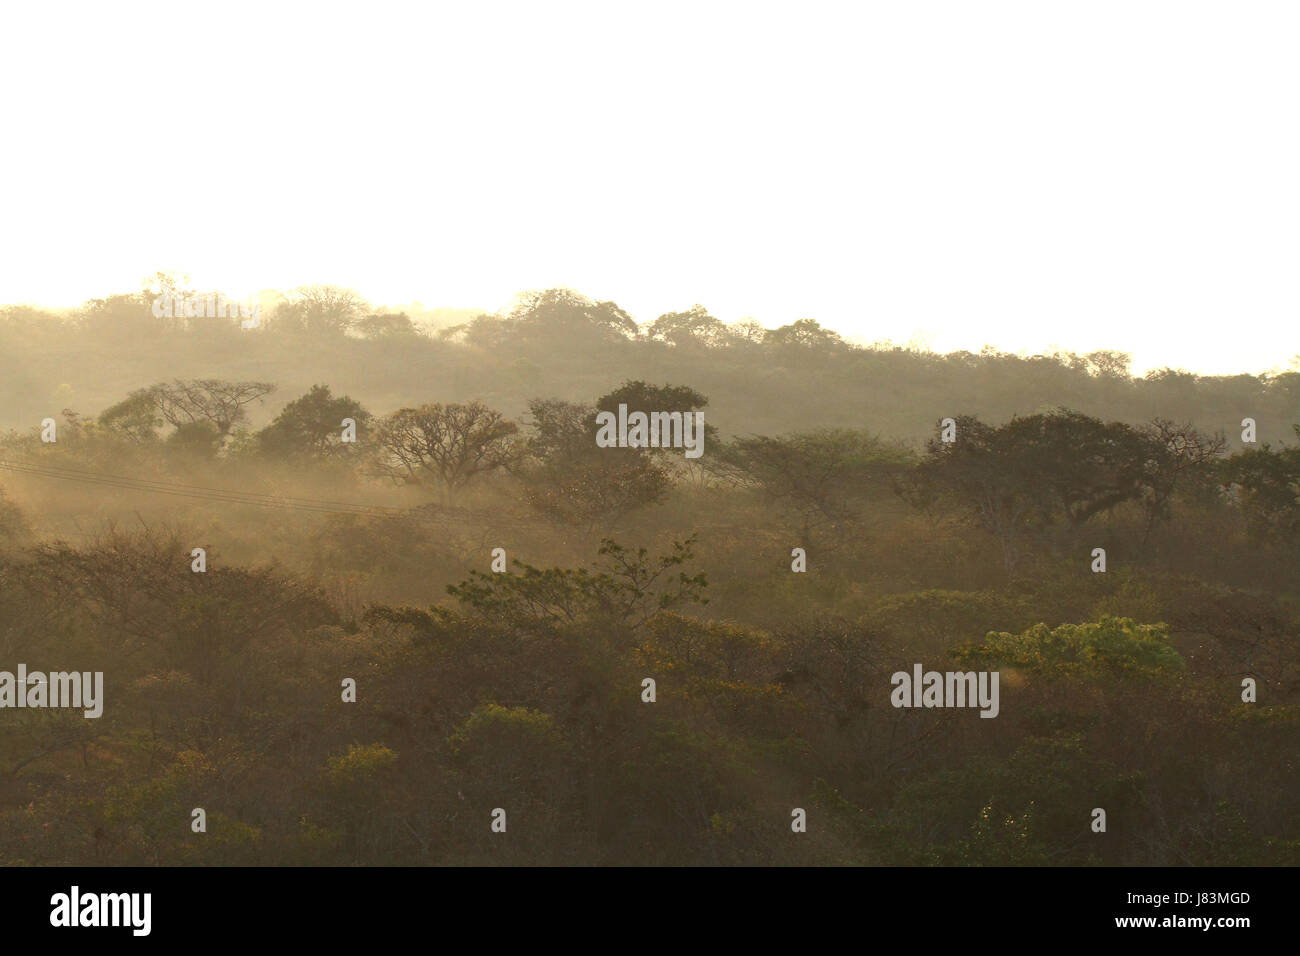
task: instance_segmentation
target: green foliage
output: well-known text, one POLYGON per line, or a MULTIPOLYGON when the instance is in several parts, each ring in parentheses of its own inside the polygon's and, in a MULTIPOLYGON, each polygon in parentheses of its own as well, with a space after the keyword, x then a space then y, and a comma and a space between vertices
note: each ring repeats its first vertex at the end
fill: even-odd
POLYGON ((984 640, 958 649, 953 656, 961 663, 997 664, 1051 674, 1078 674, 1095 677, 1129 674, 1153 676, 1174 674, 1184 671, 1186 664, 1170 642, 1168 626, 1163 624, 1139 624, 1129 619, 1104 617, 1100 621, 1081 624, 1063 624, 1053 629, 1040 623, 1019 634, 990 632, 984 640))
POLYGON ((474 710, 447 740, 453 755, 467 758, 501 746, 506 740, 512 745, 528 750, 541 747, 550 748, 558 746, 562 739, 550 715, 524 707, 506 707, 491 702, 474 710))
POLYGON ((397 762, 397 754, 387 746, 376 743, 365 745, 352 745, 345 754, 331 756, 327 762, 326 771, 332 782, 348 784, 366 783, 387 768, 391 767, 397 762))
POLYGON ((39 865, 833 865, 1294 865, 1300 858, 1294 767, 1300 685, 1296 467, 1288 441, 1300 391, 1296 374, 1218 379, 1165 370, 1134 380, 1121 353, 1024 357, 849 345, 808 320, 769 333, 752 321, 724 328, 700 306, 638 330, 621 309, 561 289, 531 295, 501 316, 386 314, 337 289, 301 293, 258 330, 153 317, 147 296, 92 302, 75 318, 0 308, 0 377, 8 386, 0 511, 0 646, 8 660, 105 672, 105 716, 0 709, 0 858, 39 865), (596 447, 597 409, 697 410, 708 395, 709 420, 728 431, 696 464, 652 450, 596 447), (1000 669, 1001 713, 890 708, 891 673, 914 664, 1000 669), (147 490, 177 484, 256 491, 282 502, 325 501, 327 514, 147 490), (381 422, 367 423, 359 401, 312 382, 333 382, 386 415, 397 482, 373 480, 381 422), (909 452, 937 414, 960 414, 957 446, 909 452), (1259 419, 1263 449, 1221 458, 1244 407, 1259 419), (36 422, 75 400, 99 416, 63 409, 57 444, 42 443, 36 422), (84 475, 138 475, 145 487, 71 482, 84 475), (509 807, 510 839, 489 834, 487 809, 509 807), (298 396, 271 419, 266 379, 298 396), (510 572, 483 574, 494 547, 510 549, 510 572), (342 417, 358 420, 359 448, 338 446, 342 417), (434 338, 411 321, 471 322, 434 338), (810 808, 807 834, 789 833, 791 806, 810 808), (1243 675, 1258 678, 1259 704, 1239 702, 1243 675), (1106 546, 1111 569, 1092 575, 1087 552, 1106 546), (192 547, 209 547, 207 573, 189 571, 192 547), (224 378, 157 381, 159 368, 224 378), (1110 815, 1104 838, 1088 830, 1094 806, 1110 815), (190 831, 190 810, 208 808, 208 833, 190 831), (792 547, 807 547, 807 573, 790 571, 792 547), (339 700, 343 676, 357 679, 357 701, 339 700), (656 680, 656 702, 641 700, 644 678, 656 680))

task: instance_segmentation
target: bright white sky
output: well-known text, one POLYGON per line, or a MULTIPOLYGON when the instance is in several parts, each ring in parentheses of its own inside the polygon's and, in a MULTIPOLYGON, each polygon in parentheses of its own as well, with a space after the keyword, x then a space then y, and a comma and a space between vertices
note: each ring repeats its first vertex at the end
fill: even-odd
POLYGON ((0 15, 0 301, 65 305, 137 286, 159 268, 190 272, 198 286, 240 295, 320 280, 353 287, 375 302, 500 308, 519 290, 561 285, 618 302, 641 321, 700 302, 728 323, 750 315, 769 327, 809 316, 859 341, 924 337, 938 351, 992 344, 1013 351, 1113 348, 1134 352, 1137 370, 1167 365, 1217 373, 1284 368, 1300 347, 1300 4, 1286 2, 992 2, 588 3, 221 2, 5 3, 0 15))

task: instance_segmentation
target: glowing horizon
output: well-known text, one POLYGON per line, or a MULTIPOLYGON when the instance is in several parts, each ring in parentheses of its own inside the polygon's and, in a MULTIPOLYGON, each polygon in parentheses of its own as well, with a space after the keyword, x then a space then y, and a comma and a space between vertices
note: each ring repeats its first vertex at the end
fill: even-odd
POLYGON ((223 6, 219 17, 164 4, 5 10, 0 19, 12 47, 0 61, 0 77, 18 96, 5 117, 0 303, 64 308, 138 286, 158 269, 190 273, 196 286, 238 297, 322 281, 356 290, 373 303, 498 310, 524 290, 561 286, 618 303, 642 324, 699 302, 727 324, 751 317, 770 329, 808 317, 858 343, 924 341, 938 353, 992 347, 1016 353, 1127 351, 1137 372, 1168 366, 1208 375, 1281 370, 1299 353, 1300 133, 1294 124, 1300 65, 1292 53, 1300 11, 1281 3, 958 4, 925 2, 894 7, 663 4, 634 23, 599 4, 485 5, 448 11, 378 2, 358 14, 303 4, 223 6))

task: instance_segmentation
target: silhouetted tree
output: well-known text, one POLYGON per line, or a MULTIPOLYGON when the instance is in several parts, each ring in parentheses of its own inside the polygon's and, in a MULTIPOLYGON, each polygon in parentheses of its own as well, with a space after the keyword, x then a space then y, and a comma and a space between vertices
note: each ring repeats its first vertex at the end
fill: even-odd
POLYGON ((356 291, 326 284, 314 284, 297 288, 276 308, 272 321, 273 327, 279 330, 293 331, 326 335, 339 335, 350 330, 367 311, 366 301, 356 291))
POLYGON ((377 465, 381 474, 409 485, 433 481, 446 489, 462 489, 476 478, 506 467, 518 457, 518 447, 514 438, 519 425, 478 401, 469 403, 430 404, 399 410, 381 419, 375 431, 375 440, 381 452, 377 465))
POLYGON ((247 406, 276 390, 274 384, 263 382, 230 382, 213 379, 177 380, 169 384, 158 384, 140 393, 132 393, 131 397, 137 401, 151 400, 162 418, 177 428, 205 421, 215 429, 222 443, 226 440, 234 427, 247 421, 247 406))
POLYGON ((359 402, 347 396, 333 396, 327 385, 314 385, 308 393, 289 403, 269 425, 257 433, 258 444, 263 453, 279 458, 336 458, 356 453, 363 447, 372 416, 359 402), (346 443, 342 441, 344 419, 352 419, 356 427, 356 443, 346 443))

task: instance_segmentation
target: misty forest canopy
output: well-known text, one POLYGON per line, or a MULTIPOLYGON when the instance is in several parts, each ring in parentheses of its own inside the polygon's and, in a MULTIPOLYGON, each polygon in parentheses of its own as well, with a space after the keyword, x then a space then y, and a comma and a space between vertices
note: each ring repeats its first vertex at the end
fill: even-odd
MULTIPOLYGON (((935 354, 893 345, 857 346, 808 317, 768 330, 751 320, 725 325, 699 305, 639 324, 615 303, 595 301, 565 288, 526 293, 500 315, 448 310, 410 312, 373 305, 355 291, 325 284, 261 295, 258 326, 242 329, 240 317, 208 315, 157 317, 153 305, 162 293, 203 303, 217 294, 189 288, 173 274, 160 273, 140 292, 107 296, 61 314, 26 305, 0 306, 0 427, 25 428, 64 408, 101 411, 151 380, 275 381, 280 402, 325 381, 372 408, 395 409, 428 401, 480 400, 517 419, 538 396, 578 402, 632 380, 684 382, 714 398, 709 425, 727 434, 800 430, 810 423, 826 427, 869 427, 886 438, 920 441, 939 417, 964 413, 994 422, 1059 407, 1135 425, 1157 418, 1189 422, 1205 431, 1233 435, 1246 415, 1259 421, 1261 441, 1285 440, 1300 408, 1300 372, 1212 377, 1163 368, 1136 379, 1129 374, 1127 355, 1113 351, 1028 357, 996 352, 935 354)), ((278 409, 274 401, 247 409, 257 426, 278 409)), ((232 423, 213 422, 219 433, 232 423)))
MULTIPOLYGON (((251 495, 279 502, 285 482, 316 485, 330 494, 287 496, 285 508, 358 514, 505 501, 493 514, 594 535, 656 520, 657 509, 703 508, 717 494, 742 494, 770 509, 769 531, 831 554, 848 548, 847 539, 884 514, 905 515, 945 528, 964 526, 998 554, 1004 573, 1014 577, 1028 565, 1059 559, 1086 541, 1120 533, 1129 555, 1150 554, 1180 509, 1208 509, 1236 525, 1243 540, 1287 548, 1300 526, 1300 446, 1254 441, 1255 424, 1242 431, 1243 447, 1232 452, 1227 436, 1158 417, 1136 426, 1059 408, 991 423, 966 413, 940 420, 925 445, 886 438, 868 428, 813 426, 778 434, 723 435, 712 423, 682 442, 611 442, 615 419, 678 421, 700 414, 710 398, 689 385, 631 380, 587 401, 534 397, 518 419, 482 401, 428 401, 380 413, 320 382, 288 401, 259 429, 251 415, 278 391, 274 382, 176 378, 136 389, 92 417, 71 409, 0 441, 4 467, 28 480, 57 479, 245 504, 251 495)), ((15 541, 30 533, 25 517, 9 504, 15 541)), ((64 508, 56 506, 44 532, 53 531, 64 508)))
POLYGON ((808 318, 774 330, 718 322, 701 305, 640 325, 617 306, 562 289, 527 294, 503 314, 456 316, 378 308, 351 291, 319 285, 267 302, 256 327, 189 308, 155 317, 157 286, 57 315, 23 306, 0 312, 0 617, 6 661, 103 674, 101 717, 0 707, 0 862, 62 864, 907 864, 1008 865, 1294 864, 1300 861, 1295 766, 1300 715, 1300 373, 1212 378, 1167 370, 1133 378, 1123 355, 938 355, 889 346, 856 347, 808 318), (706 417, 701 448, 601 443, 602 422, 623 411, 706 417), (910 701, 971 667, 1002 675, 943 684, 1000 696, 979 710, 890 705, 896 675, 916 675, 910 701), (493 839, 488 814, 506 807, 510 840, 493 839), (1104 837, 1088 830, 1096 806, 1113 824, 1104 837), (207 833, 189 830, 191 808, 207 809, 207 833), (791 807, 807 810, 807 832, 791 833, 791 807))
POLYGON ((1300 626, 1300 444, 1227 451, 1223 439, 1160 418, 1138 427, 1059 409, 995 423, 959 414, 953 443, 940 422, 923 450, 848 427, 713 439, 698 462, 671 448, 597 447, 599 410, 620 405, 698 411, 713 399, 691 386, 633 380, 585 401, 534 398, 519 421, 479 401, 426 402, 383 413, 316 383, 255 430, 247 412, 276 393, 272 382, 177 379, 136 388, 96 416, 63 413, 56 443, 17 433, 3 440, 0 509, 0 608, 14 652, 27 659, 69 655, 105 676, 100 720, 0 710, 0 855, 23 862, 318 864, 655 863, 1131 864, 1297 862, 1292 762, 1300 697, 1294 642, 1300 626), (999 732, 980 735, 952 709, 912 711, 920 684, 945 669, 1001 671, 1003 688, 971 672, 969 701, 999 732), (1124 824, 1104 843, 1080 836, 1096 805, 1124 824), (516 839, 491 844, 484 819, 505 803, 516 839), (806 808, 815 840, 789 840, 790 805, 806 808), (898 674, 918 676, 907 711, 896 707, 898 674), (191 806, 206 807, 209 832, 198 838, 186 828, 191 806), (1090 572, 1086 555, 1100 544, 1113 558, 1107 574, 1090 572), (207 549, 204 573, 191 573, 194 544, 207 549), (275 508, 236 496, 273 493, 275 508))

